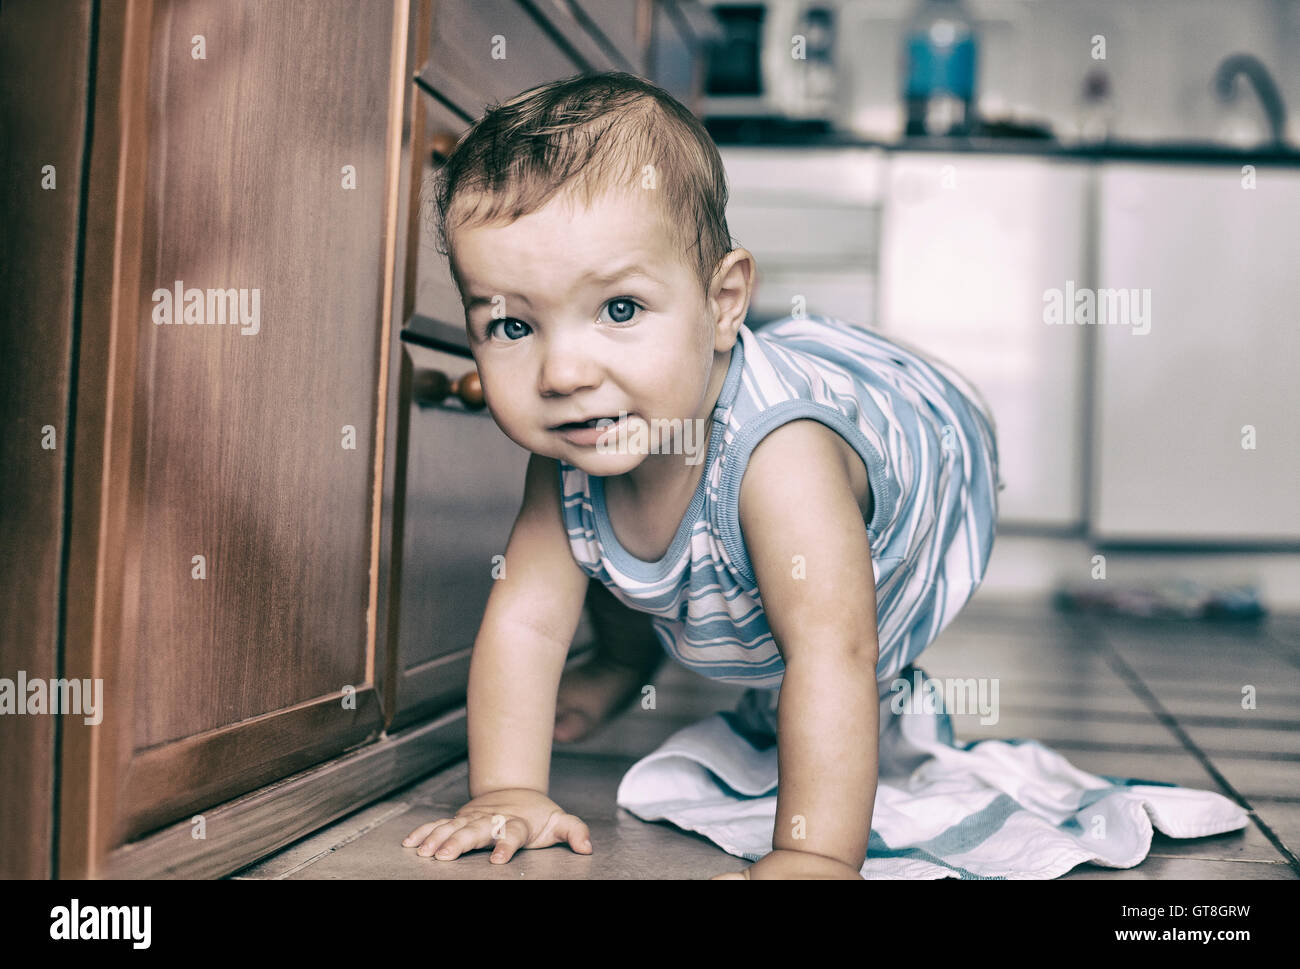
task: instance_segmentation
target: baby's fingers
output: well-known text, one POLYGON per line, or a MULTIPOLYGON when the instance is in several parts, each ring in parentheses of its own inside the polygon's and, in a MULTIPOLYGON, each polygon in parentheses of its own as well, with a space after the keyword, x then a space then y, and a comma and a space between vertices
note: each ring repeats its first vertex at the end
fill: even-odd
POLYGON ((433 830, 441 824, 445 823, 451 819, 441 818, 434 821, 419 826, 406 837, 402 842, 403 846, 410 847, 419 845, 433 830))
MULTIPOLYGON (((510 818, 501 823, 493 824, 493 833, 496 837, 496 846, 490 858, 491 863, 503 864, 508 862, 528 838, 528 832, 527 825, 519 818, 510 818)), ((500 815, 493 819, 499 821, 500 815)))
MULTIPOLYGON (((489 846, 492 840, 492 826, 488 818, 476 818, 472 820, 461 819, 462 825, 452 833, 443 838, 432 854, 438 860, 454 860, 464 852, 489 846)), ((447 834, 443 831, 439 836, 447 834)))
POLYGON ((580 853, 592 853, 589 827, 574 814, 566 814, 557 819, 554 829, 554 834, 559 841, 567 841, 573 850, 580 853))

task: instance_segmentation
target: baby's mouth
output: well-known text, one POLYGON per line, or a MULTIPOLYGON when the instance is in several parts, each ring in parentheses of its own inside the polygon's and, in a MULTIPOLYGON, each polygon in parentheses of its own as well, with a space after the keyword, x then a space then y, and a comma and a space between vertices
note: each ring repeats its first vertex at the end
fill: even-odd
POLYGON ((599 417, 583 422, 572 422, 554 426, 550 429, 557 431, 575 430, 583 428, 596 428, 601 426, 602 421, 608 422, 607 426, 612 426, 618 423, 620 418, 614 414, 609 416, 599 417))

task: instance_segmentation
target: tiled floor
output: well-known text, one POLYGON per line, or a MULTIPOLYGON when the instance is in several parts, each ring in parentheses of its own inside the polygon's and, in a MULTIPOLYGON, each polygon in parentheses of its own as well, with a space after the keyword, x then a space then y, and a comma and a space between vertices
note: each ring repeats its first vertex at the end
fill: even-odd
MULTIPOLYGON (((1000 717, 995 725, 981 726, 976 716, 954 717, 958 738, 1027 737, 1042 741, 1088 772, 1167 781, 1222 793, 1246 807, 1252 823, 1241 832, 1192 840, 1175 840, 1156 833, 1148 859, 1126 871, 1081 864, 1064 879, 1300 879, 1300 617, 1274 617, 1262 623, 1208 623, 1071 616, 1028 605, 972 603, 917 662, 933 676, 998 676, 1000 717), (1253 696, 1253 708, 1243 709, 1243 696, 1253 696)), ((465 762, 418 782, 239 872, 237 878, 439 878, 450 879, 587 878, 704 878, 745 866, 706 840, 665 823, 644 823, 615 805, 616 788, 627 767, 682 727, 719 710, 733 708, 742 689, 717 685, 668 662, 657 678, 657 710, 632 709, 582 743, 555 747, 550 797, 589 823, 596 852, 583 857, 562 846, 518 853, 507 866, 491 865, 484 849, 447 863, 417 856, 399 843, 416 825, 453 812, 469 797, 465 762)))

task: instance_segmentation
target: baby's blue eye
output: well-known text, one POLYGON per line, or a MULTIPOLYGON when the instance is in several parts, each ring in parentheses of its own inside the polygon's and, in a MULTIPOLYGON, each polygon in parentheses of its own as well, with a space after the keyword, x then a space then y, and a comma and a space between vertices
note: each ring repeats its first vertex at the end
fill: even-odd
POLYGON ((507 334, 507 339, 512 342, 526 335, 529 329, 528 324, 512 318, 501 318, 490 321, 488 329, 488 336, 491 336, 495 327, 498 323, 503 325, 507 334))
POLYGON ((610 300, 605 306, 610 309, 610 318, 616 323, 624 323, 631 319, 639 305, 634 301, 624 298, 610 300))

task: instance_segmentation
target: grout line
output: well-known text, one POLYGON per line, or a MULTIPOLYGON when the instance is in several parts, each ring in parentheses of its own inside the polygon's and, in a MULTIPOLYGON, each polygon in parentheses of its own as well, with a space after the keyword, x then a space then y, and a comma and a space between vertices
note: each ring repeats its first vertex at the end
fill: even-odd
POLYGON ((1239 858, 1231 859, 1209 856, 1168 854, 1151 851, 1147 854, 1149 858, 1161 858, 1173 860, 1199 861, 1204 862, 1236 864, 1289 865, 1285 860, 1249 859, 1239 858))
POLYGON ((350 835, 328 848, 323 850, 270 880, 283 880, 304 869, 341 848, 351 843, 400 814, 404 813, 410 809, 411 805, 405 802, 398 802, 389 810, 350 835))
POLYGON ((1300 795, 1251 795, 1256 802, 1269 803, 1294 804, 1300 804, 1300 795))
POLYGON ((1296 874, 1300 876, 1300 859, 1256 813, 1251 805, 1216 767, 1205 753, 1182 728, 1175 718, 1167 712, 1157 698, 1123 658, 1104 630, 1095 622, 1092 627, 1104 649, 1106 659, 1114 670, 1149 707, 1154 715, 1172 732, 1230 798, 1242 808, 1279 853, 1283 856, 1296 874))
MULTIPOLYGON (((1030 716, 1039 719, 1073 722, 1081 720, 1133 725, 1145 724, 1152 721, 1151 711, 1091 710, 1081 708, 1010 704, 999 705, 999 711, 1017 715, 1030 716)), ((1238 718, 1206 714, 1182 715, 1180 722, 1193 726, 1220 727, 1243 730, 1241 736, 1248 739, 1250 730, 1300 730, 1300 720, 1262 719, 1243 722, 1238 718)))

